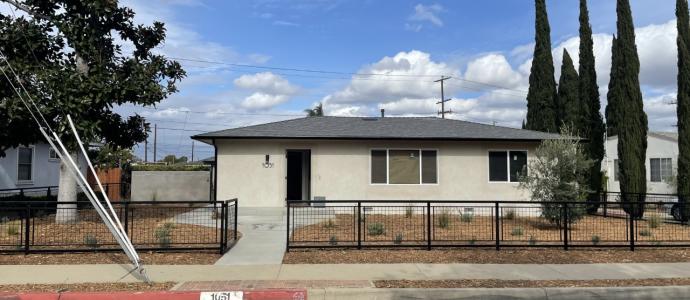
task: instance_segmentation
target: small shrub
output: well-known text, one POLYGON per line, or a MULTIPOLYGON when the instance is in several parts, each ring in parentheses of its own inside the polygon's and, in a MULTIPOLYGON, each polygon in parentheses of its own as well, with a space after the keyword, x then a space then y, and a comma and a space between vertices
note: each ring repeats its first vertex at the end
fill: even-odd
POLYGON ((385 233, 385 228, 383 224, 381 223, 372 223, 367 226, 368 234, 373 236, 382 235, 385 233))
POLYGON ((84 244, 88 246, 87 247, 94 249, 98 248, 100 247, 98 239, 93 235, 89 234, 86 234, 84 238, 84 244))
POLYGON ((471 223, 473 221, 474 215, 472 214, 467 213, 463 213, 461 216, 461 221, 467 223, 471 223))
POLYGON ((160 226, 156 229, 154 234, 156 239, 157 239, 158 243, 161 248, 167 248, 170 246, 172 239, 171 241, 171 237, 172 229, 173 231, 175 225, 172 223, 168 222, 160 226))
POLYGON ((413 207, 410 205, 406 207, 405 212, 405 218, 411 218, 413 214, 413 207))
POLYGON ((337 245, 338 244, 338 240, 336 236, 332 235, 329 240, 329 244, 333 246, 337 245))
POLYGON ((402 244, 403 237, 402 233, 397 233, 393 241, 393 242, 395 245, 399 245, 402 244))
POLYGON ((512 228, 511 235, 514 236, 522 236, 523 234, 523 228, 519 226, 512 228))
POLYGON ((649 217, 648 222, 649 228, 653 228, 652 229, 659 227, 659 226, 661 223, 661 219, 659 216, 659 215, 654 214, 649 217))
POLYGON ((642 236, 647 237, 652 236, 652 232, 650 230, 646 229, 642 229, 639 231, 639 235, 642 236))
POLYGON ((536 245, 537 241, 535 237, 532 235, 530 235, 528 240, 528 244, 531 246, 532 246, 536 245))
POLYGON ((476 241, 476 237, 475 236, 471 236, 473 237, 469 240, 469 245, 475 245, 476 241))
POLYGON ((332 219, 329 218, 324 225, 325 228, 330 229, 335 227, 335 224, 332 219))
POLYGON ((10 236, 14 236, 19 234, 19 227, 16 225, 9 225, 7 228, 7 234, 10 236))
POLYGON ((503 219, 508 220, 514 220, 516 216, 516 214, 514 210, 510 209, 508 211, 507 209, 503 216, 503 219))
POLYGON ((591 240, 592 244, 594 245, 598 245, 600 242, 600 237, 597 235, 592 235, 591 240))
POLYGON ((438 218, 438 225, 440 228, 444 228, 444 229, 449 227, 451 221, 450 214, 448 211, 445 210, 441 212, 438 218))

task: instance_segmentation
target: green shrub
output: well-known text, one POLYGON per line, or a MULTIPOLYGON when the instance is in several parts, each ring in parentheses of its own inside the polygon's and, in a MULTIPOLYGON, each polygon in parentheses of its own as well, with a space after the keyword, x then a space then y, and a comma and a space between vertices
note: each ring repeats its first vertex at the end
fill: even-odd
POLYGON ((98 248, 100 247, 98 239, 93 235, 89 234, 86 234, 84 237, 84 244, 88 246, 87 247, 94 249, 98 248))
POLYGON ((403 238, 403 237, 402 233, 397 233, 393 241, 393 243, 396 245, 398 245, 402 244, 403 238))
POLYGON ((519 226, 512 228, 511 235, 514 236, 522 236, 523 234, 523 228, 519 226))
POLYGON ((413 214, 413 207, 410 205, 408 205, 405 210, 405 218, 411 218, 413 214))
POLYGON ((324 225, 324 227, 330 229, 335 227, 335 224, 332 219, 329 218, 324 225))
POLYGON ((382 235, 385 233, 385 228, 383 224, 381 223, 372 223, 367 226, 368 234, 373 236, 382 235))
POLYGON ((528 240, 528 244, 531 246, 532 246, 536 245, 537 241, 535 237, 532 235, 530 235, 528 240))
POLYGON ((597 235, 592 235, 591 240, 592 244, 594 245, 598 245, 600 242, 600 237, 597 235))
POLYGON ((475 236, 471 236, 473 237, 469 240, 469 245, 475 245, 476 241, 476 237, 475 236))
POLYGON ((132 171, 209 171, 211 167, 204 165, 192 165, 176 164, 174 165, 132 165, 132 171))
POLYGON ((329 244, 333 246, 334 246, 338 244, 338 240, 336 236, 334 235, 332 235, 329 239, 329 244))
POLYGON ((510 209, 508 211, 507 209, 503 215, 503 219, 508 220, 514 220, 516 216, 516 214, 514 210, 510 209))
POLYGON ((174 229, 175 225, 172 223, 168 222, 156 228, 154 235, 157 240, 160 247, 163 248, 168 248, 170 245, 172 241, 171 236, 172 230, 174 229))
POLYGON ((652 232, 650 230, 646 229, 642 229, 639 231, 639 235, 642 236, 643 236, 647 237, 652 236, 652 232))
POLYGON ((438 226, 441 228, 448 228, 451 222, 451 219, 450 214, 447 210, 443 210, 439 215, 438 220, 438 226))
POLYGON ((649 228, 653 228, 652 229, 659 227, 659 226, 661 223, 661 219, 659 216, 659 215, 654 214, 649 217, 648 222, 649 228))
POLYGON ((16 225, 9 225, 7 228, 7 234, 11 236, 14 236, 19 234, 19 227, 16 225))
POLYGON ((473 221, 474 215, 472 214, 467 213, 463 213, 461 216, 461 221, 467 223, 471 223, 473 221))

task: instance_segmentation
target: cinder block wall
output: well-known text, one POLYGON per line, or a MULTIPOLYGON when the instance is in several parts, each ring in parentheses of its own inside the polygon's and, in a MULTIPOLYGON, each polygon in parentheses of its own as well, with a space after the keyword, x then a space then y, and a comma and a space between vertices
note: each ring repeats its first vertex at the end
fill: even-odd
POLYGON ((131 201, 206 201, 210 200, 210 171, 132 171, 131 196, 131 201))

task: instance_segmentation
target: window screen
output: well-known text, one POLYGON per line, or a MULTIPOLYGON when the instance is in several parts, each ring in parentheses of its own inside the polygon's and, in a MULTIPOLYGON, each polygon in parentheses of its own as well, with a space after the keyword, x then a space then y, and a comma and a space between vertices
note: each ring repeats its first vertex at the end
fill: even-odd
POLYGON ((387 150, 371 150, 371 183, 378 184, 387 184, 387 150))
POLYGON ((389 150, 389 184, 420 184, 420 150, 389 150))
POLYGON ((31 148, 20 147, 18 150, 18 160, 17 179, 20 181, 28 181, 32 180, 32 169, 33 149, 31 148))
POLYGON ((437 184, 437 152, 432 150, 422 150, 422 183, 427 184, 437 184))
POLYGON ((650 158, 651 176, 651 181, 654 182, 660 182, 661 180, 660 159, 656 158, 652 158, 651 160, 650 158))
POLYGON ((672 179, 673 174, 672 163, 672 159, 670 158, 662 158, 661 161, 661 177, 662 181, 668 181, 672 179))
POLYGON ((508 174, 507 151, 490 151, 489 154, 489 181, 508 181, 508 174))
POLYGON ((510 182, 516 182, 520 181, 520 175, 527 175, 522 173, 527 171, 526 165, 527 165, 527 151, 510 151, 510 159, 509 163, 510 167, 510 182))
POLYGON ((672 158, 651 158, 650 161, 650 170, 651 168, 650 180, 653 182, 660 182, 670 180, 672 176, 672 158))

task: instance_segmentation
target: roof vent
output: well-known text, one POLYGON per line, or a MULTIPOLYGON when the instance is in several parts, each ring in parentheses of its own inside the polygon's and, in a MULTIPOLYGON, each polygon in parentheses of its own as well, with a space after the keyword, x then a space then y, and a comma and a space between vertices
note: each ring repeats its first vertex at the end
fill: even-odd
POLYGON ((376 121, 380 118, 372 117, 365 117, 361 119, 364 121, 376 121))

